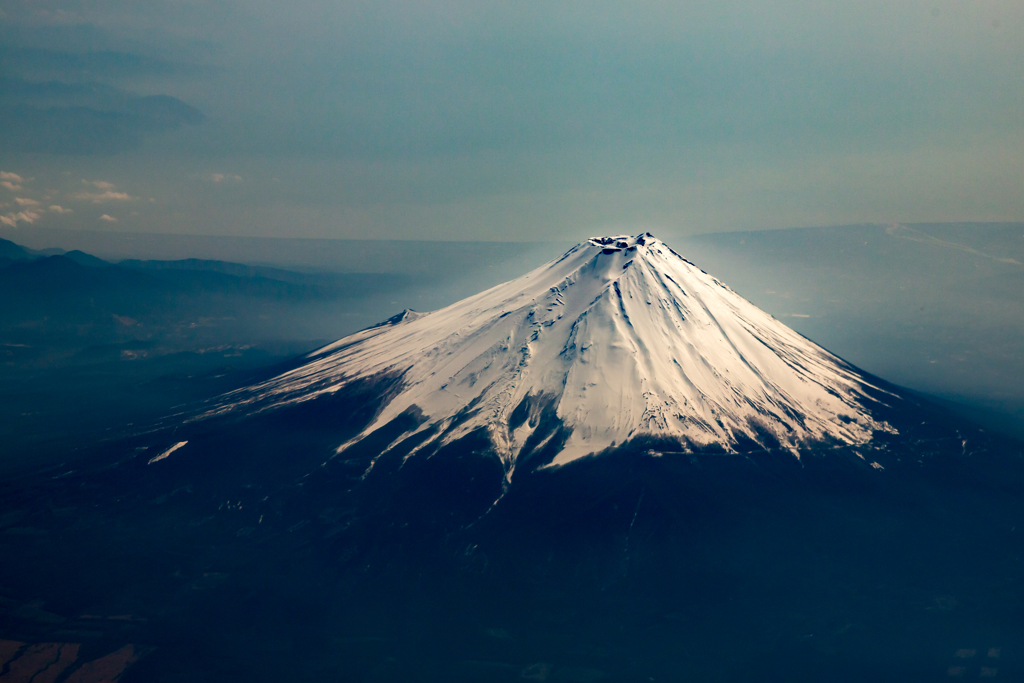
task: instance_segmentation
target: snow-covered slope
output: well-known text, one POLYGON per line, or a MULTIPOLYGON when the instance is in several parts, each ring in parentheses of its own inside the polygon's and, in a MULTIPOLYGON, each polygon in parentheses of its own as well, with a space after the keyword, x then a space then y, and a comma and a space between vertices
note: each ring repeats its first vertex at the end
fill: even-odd
POLYGON ((416 451, 436 447, 485 429, 510 476, 525 446, 534 453, 546 438, 560 440, 553 466, 646 436, 679 443, 683 450, 719 446, 730 452, 755 443, 794 451, 821 442, 855 444, 870 440, 874 431, 892 429, 872 416, 874 401, 865 390, 870 384, 856 369, 774 319, 647 233, 637 236, 592 238, 531 273, 427 315, 409 312, 313 352, 301 366, 261 384, 229 394, 213 413, 247 409, 259 411, 310 400, 375 376, 401 377, 386 404, 359 436, 339 447, 339 452, 409 410, 421 415, 422 423, 392 440, 392 446, 414 432, 426 431, 416 451), (560 427, 529 438, 554 415, 560 427))

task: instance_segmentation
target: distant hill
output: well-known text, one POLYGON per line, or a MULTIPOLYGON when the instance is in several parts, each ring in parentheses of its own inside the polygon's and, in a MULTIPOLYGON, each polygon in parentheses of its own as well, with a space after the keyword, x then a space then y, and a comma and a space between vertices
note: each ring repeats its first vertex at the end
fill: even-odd
POLYGON ((61 254, 62 257, 69 259, 83 266, 90 267, 103 267, 111 265, 110 263, 94 256, 78 250, 74 250, 61 254))
POLYGON ((0 259, 16 260, 29 259, 33 256, 23 247, 9 240, 0 238, 0 259))
POLYGON ((268 340, 326 339, 366 327, 401 310, 398 302, 409 299, 401 291, 415 291, 415 277, 386 274, 310 274, 212 261, 110 263, 79 250, 41 258, 8 241, 0 260, 0 344, 84 350, 88 346, 147 341, 166 353, 198 350, 225 344, 258 345, 268 340))

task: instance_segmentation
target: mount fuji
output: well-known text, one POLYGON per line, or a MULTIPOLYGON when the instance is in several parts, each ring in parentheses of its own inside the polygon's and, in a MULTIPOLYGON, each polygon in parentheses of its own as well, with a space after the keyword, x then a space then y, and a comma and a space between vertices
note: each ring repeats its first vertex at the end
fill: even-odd
POLYGON ((71 635, 90 631, 105 613, 153 651, 134 673, 134 680, 437 682, 594 681, 929 681, 955 675, 1024 678, 1023 619, 1024 446, 955 417, 927 399, 854 367, 763 312, 652 235, 595 237, 521 277, 428 314, 409 311, 278 366, 247 375, 242 387, 187 407, 156 425, 82 444, 73 461, 0 485, 0 524, 18 524, 1 535, 0 583, 82 618, 53 626, 71 635))
POLYGON ((335 449, 340 456, 366 442, 376 443, 380 455, 426 456, 470 436, 485 439, 500 462, 507 480, 520 465, 557 467, 586 456, 617 449, 636 448, 661 453, 785 451, 799 457, 801 450, 867 444, 877 434, 898 431, 876 414, 898 397, 872 378, 797 333, 747 301, 647 232, 640 235, 592 238, 529 273, 430 314, 409 311, 308 354, 297 367, 261 383, 231 393, 201 415, 205 418, 236 413, 257 414, 339 394, 368 382, 379 386, 383 400, 367 424, 335 449))

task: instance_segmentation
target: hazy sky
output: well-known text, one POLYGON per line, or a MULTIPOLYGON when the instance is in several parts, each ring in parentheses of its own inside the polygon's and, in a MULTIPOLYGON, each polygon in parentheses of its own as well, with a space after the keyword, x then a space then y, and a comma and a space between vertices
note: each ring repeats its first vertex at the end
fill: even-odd
POLYGON ((512 240, 573 239, 595 232, 647 229, 664 234, 865 222, 1024 220, 1024 3, 1019 0, 932 0, 632 2, 478 2, 303 0, 0 0, 0 221, 12 225, 232 235, 512 240))

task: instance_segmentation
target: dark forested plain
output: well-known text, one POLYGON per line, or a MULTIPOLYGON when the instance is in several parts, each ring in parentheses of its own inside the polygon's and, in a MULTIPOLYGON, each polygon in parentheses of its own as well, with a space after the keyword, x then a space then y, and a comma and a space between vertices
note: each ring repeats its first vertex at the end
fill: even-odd
POLYGON ((2 676, 13 677, 36 657, 57 681, 102 670, 123 681, 404 681, 931 680, 1024 677, 1024 544, 1024 452, 1015 418, 1024 318, 1014 288, 1024 254, 1022 226, 856 226, 700 237, 681 242, 681 251, 755 303, 825 347, 874 373, 902 399, 888 406, 901 438, 796 459, 779 452, 662 454, 629 448, 555 469, 523 468, 508 487, 485 445, 468 440, 422 461, 386 460, 364 477, 371 451, 329 455, 366 423, 386 391, 371 384, 268 415, 190 421, 207 399, 289 368, 303 352, 409 308, 429 309, 468 294, 505 271, 453 283, 458 274, 395 267, 395 272, 325 272, 208 260, 108 262, 84 253, 40 253, 0 241, 0 330, 5 356, 0 394, 4 451, 0 471, 0 629, 2 676))

